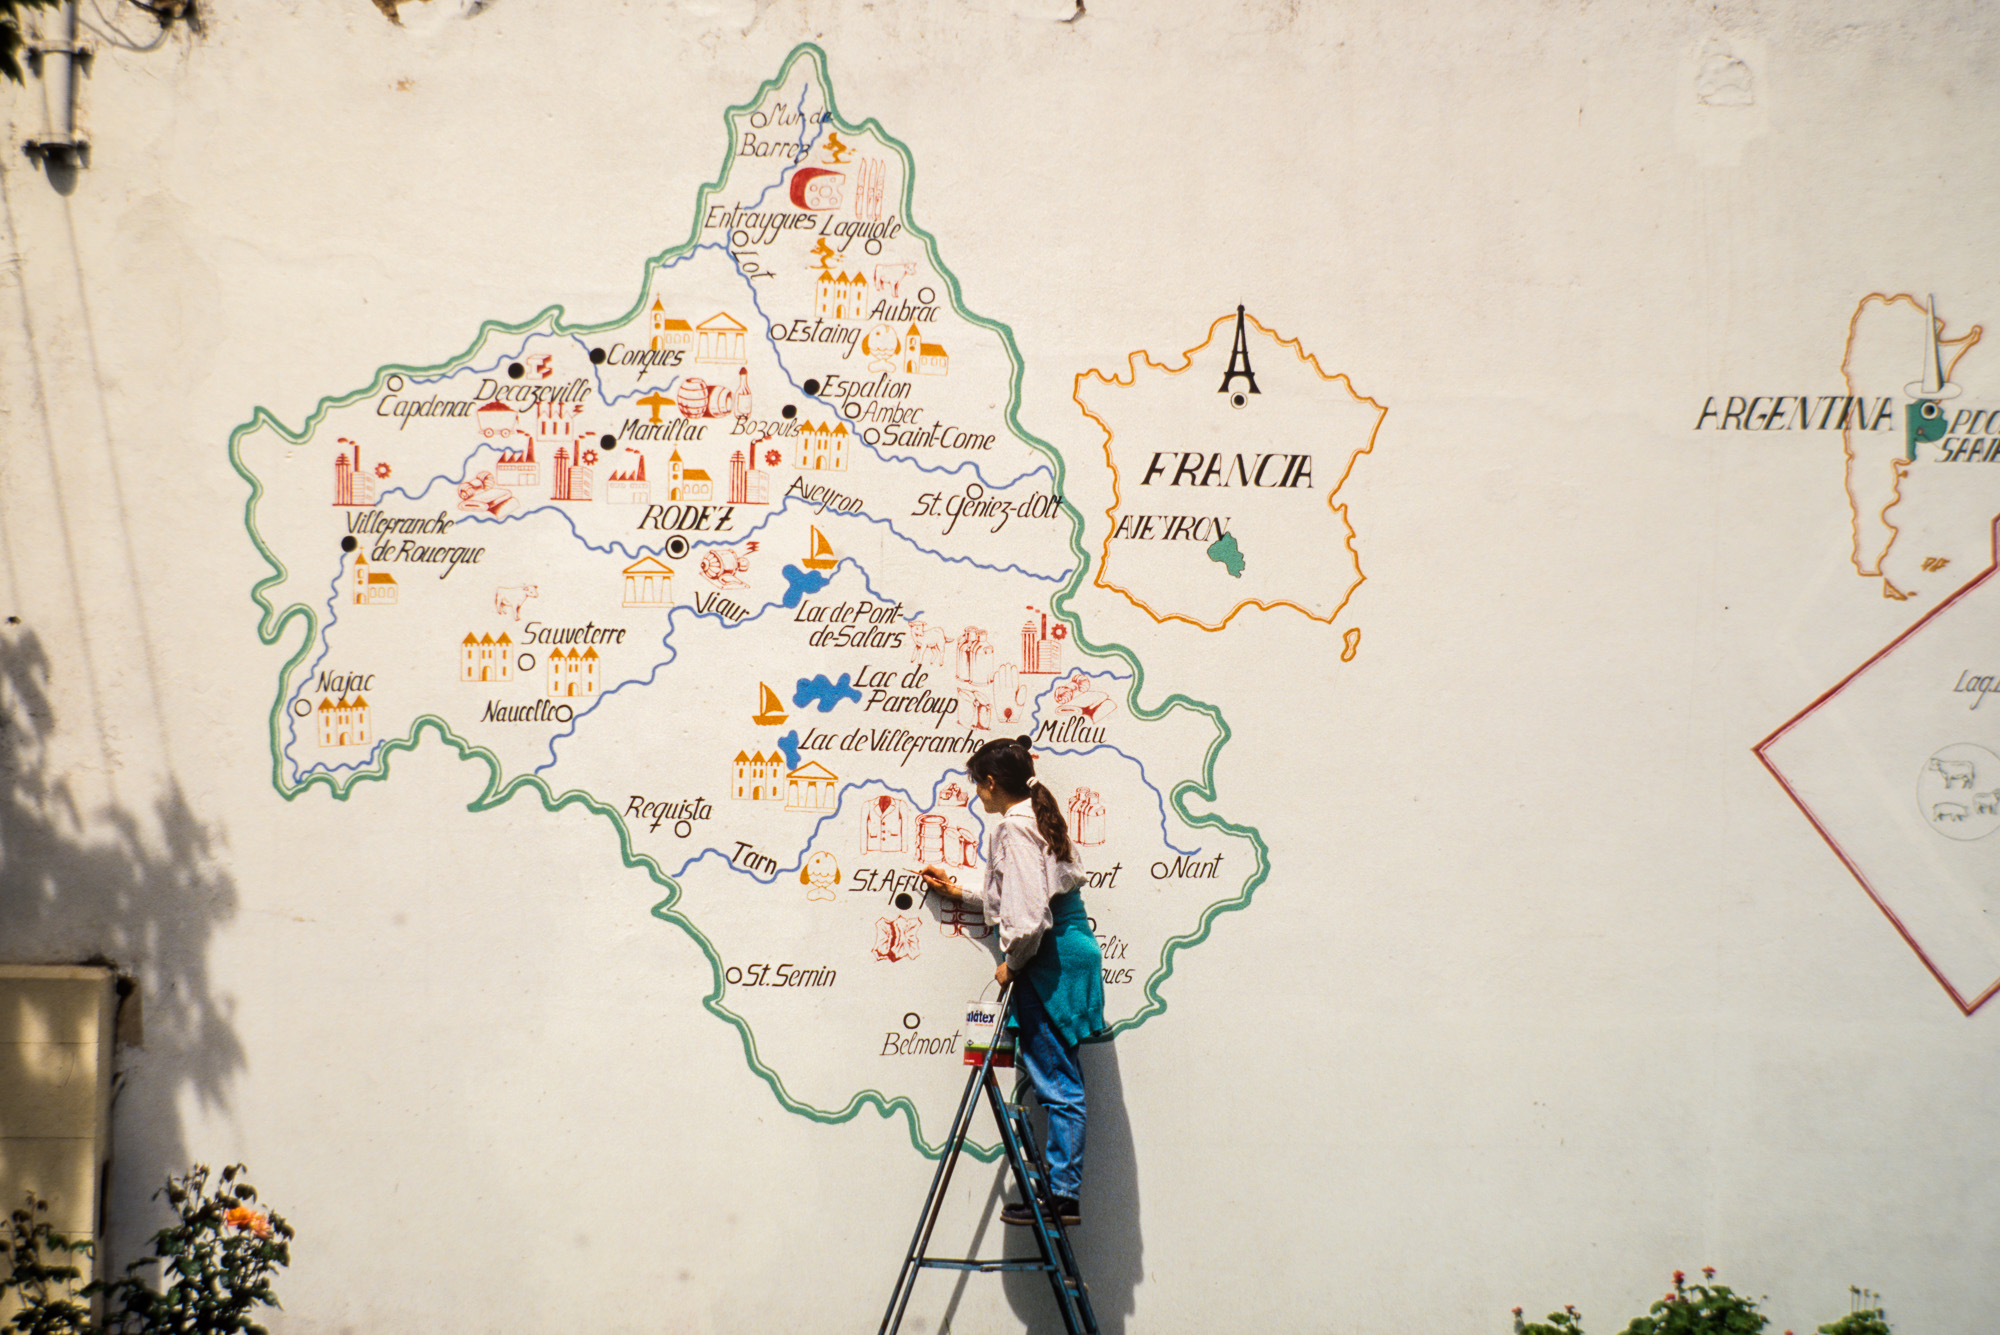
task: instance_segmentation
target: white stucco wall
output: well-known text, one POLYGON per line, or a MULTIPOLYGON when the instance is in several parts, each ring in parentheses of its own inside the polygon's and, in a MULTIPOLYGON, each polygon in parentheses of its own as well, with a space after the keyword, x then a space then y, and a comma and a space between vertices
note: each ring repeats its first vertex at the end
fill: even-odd
MULTIPOLYGON (((1280 611, 1211 638, 1086 589, 1085 622, 1140 650, 1162 685, 1220 705, 1233 724, 1216 806, 1264 831, 1272 879, 1175 968, 1166 1014, 1086 1057, 1095 1103, 1082 1256, 1107 1330, 1502 1331, 1510 1308, 1579 1304, 1596 1329, 1621 1327, 1680 1269, 1712 1264, 1794 1330, 1832 1319, 1863 1284, 1913 1333, 1985 1329, 1995 1235, 1994 1007, 1962 1016, 1752 757, 1752 743, 1906 626, 1912 614, 1852 575, 1838 443, 1689 434, 1706 393, 1825 392, 1856 297, 1873 290, 1948 291, 1958 311, 1998 312, 1993 17, 1978 7, 1507 5, 1466 8, 1099 4, 1065 27, 1048 4, 571 3, 409 4, 400 29, 364 0, 279 5, 217 0, 149 52, 98 45, 79 98, 91 159, 62 190, 15 147, 40 127, 39 86, 0 89, 12 126, 0 168, 0 606, 9 771, 0 960, 111 960, 142 982, 145 1046, 126 1049, 113 1117, 112 1251, 128 1257, 155 1224, 149 1196, 166 1171, 239 1159, 299 1232, 276 1331, 832 1330, 876 1322, 929 1171, 899 1120, 822 1125, 784 1112, 701 1002, 711 970, 590 816, 526 803, 468 813, 486 775, 428 743, 343 802, 275 791, 267 723, 281 654, 260 644, 232 430, 260 405, 288 423, 392 361, 441 362, 487 319, 605 319, 630 305, 644 258, 678 241, 725 148, 722 117, 805 40, 821 45, 845 115, 879 118, 918 161, 917 208, 976 310, 1011 324, 1027 363, 1022 419, 1071 459, 1072 500, 1088 512, 1110 496, 1096 436, 1068 399, 1076 372, 1169 348, 1245 297, 1391 409, 1350 501, 1364 570, 1361 654, 1339 667, 1337 633, 1280 611), (1690 104, 1711 41, 1754 69, 1757 104, 1724 124, 1690 104)), ((1044 1294, 982 1276, 921 1292, 922 1330, 1049 1329, 1044 1294)))

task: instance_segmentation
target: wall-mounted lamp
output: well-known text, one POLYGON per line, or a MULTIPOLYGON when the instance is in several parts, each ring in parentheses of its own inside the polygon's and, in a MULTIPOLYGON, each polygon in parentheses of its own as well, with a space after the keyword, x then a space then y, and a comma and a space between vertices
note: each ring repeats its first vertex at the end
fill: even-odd
POLYGON ((46 131, 42 137, 25 142, 24 151, 45 166, 73 167, 87 164, 88 144, 76 135, 76 88, 78 65, 91 59, 91 52, 77 42, 78 22, 77 0, 65 0, 54 20, 43 27, 36 41, 28 49, 30 68, 43 80, 46 131))

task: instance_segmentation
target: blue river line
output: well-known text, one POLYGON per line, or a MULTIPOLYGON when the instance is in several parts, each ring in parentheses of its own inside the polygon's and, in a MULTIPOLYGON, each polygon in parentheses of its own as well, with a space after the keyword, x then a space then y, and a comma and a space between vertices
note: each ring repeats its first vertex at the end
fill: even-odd
MULTIPOLYGON (((330 585, 325 627, 320 636, 321 649, 295 688, 292 699, 302 699, 310 687, 304 684, 310 682, 330 652, 330 632, 336 621, 341 585, 348 572, 348 558, 344 553, 330 585)), ((302 769, 293 748, 297 746, 296 721, 288 702, 285 711, 288 742, 284 749, 293 766, 294 782, 302 782, 310 775, 324 773, 331 777, 342 771, 363 769, 371 764, 381 745, 379 740, 371 745, 365 758, 350 765, 334 765, 323 761, 302 769)))
MULTIPOLYGON (((666 656, 655 663, 645 678, 629 679, 598 695, 599 702, 627 686, 637 684, 651 685, 662 669, 672 664, 678 658, 678 649, 671 643, 675 619, 683 615, 714 620, 726 629, 747 625, 774 610, 783 610, 781 603, 767 602, 754 614, 730 622, 719 613, 699 612, 690 605, 676 606, 670 611, 667 630, 660 638, 661 647, 666 650, 666 656)), ((587 708, 574 711, 569 725, 549 738, 549 760, 537 766, 532 772, 539 775, 557 762, 556 743, 574 734, 578 723, 598 706, 594 703, 587 708)), ((843 558, 841 565, 852 565, 863 581, 864 586, 876 601, 886 603, 892 601, 875 589, 865 568, 853 558, 843 558)), ((923 611, 917 610, 910 619, 920 619, 923 611)))
MULTIPOLYGON (((1038 461, 1024 473, 1005 483, 996 482, 986 477, 973 458, 947 465, 927 465, 908 454, 886 454, 878 447, 868 443, 856 430, 851 437, 855 446, 868 451, 881 461, 890 464, 906 464, 925 474, 953 475, 970 468, 976 479, 991 490, 1005 490, 1041 473, 1054 474, 1049 465, 1038 461)), ((787 364, 778 339, 773 334, 774 323, 762 306, 751 279, 745 275, 732 252, 731 258, 765 327, 764 335, 788 384, 800 396, 818 405, 837 421, 849 421, 830 400, 817 395, 807 395, 787 364)), ((1011 431, 1002 431, 1004 435, 1012 436, 1011 431)))
POLYGON ((1160 806, 1160 828, 1163 843, 1172 851, 1183 856, 1197 856, 1201 849, 1183 849, 1173 844, 1166 821, 1165 796, 1147 774, 1142 761, 1110 743, 1099 743, 1079 748, 1037 745, 1036 750, 1039 754, 1084 756, 1096 751, 1108 750, 1130 762, 1139 769, 1143 783, 1153 792, 1160 806))
MULTIPOLYGON (((929 803, 922 802, 910 791, 873 778, 840 787, 836 808, 816 821, 797 854, 798 861, 766 878, 738 867, 718 848, 706 848, 697 853, 670 874, 677 879, 709 855, 722 857, 729 871, 767 885, 801 869, 819 833, 828 822, 838 820, 846 809, 847 795, 875 788, 904 798, 920 815, 938 809, 937 794, 945 783, 960 776, 954 768, 947 768, 933 781, 929 803)), ((1178 856, 1195 857, 1201 853, 1201 848, 1183 848, 1173 843, 1167 818, 1165 795, 1151 779, 1143 761, 1111 743, 1100 743, 1084 747, 1037 747, 1038 752, 1051 755, 1086 756, 1098 751, 1109 751, 1135 766, 1143 783, 1155 796, 1163 845, 1178 856)), ((984 833, 987 823, 980 811, 970 809, 970 815, 984 833)), ((1122 680, 1112 673, 1085 673, 1086 677, 1122 680)), ((1030 736, 1041 718, 1038 713, 1027 722, 1030 736)), ((1047 696, 1046 690, 1036 702, 1047 696)))
POLYGON ((873 786, 903 798, 922 815, 935 808, 935 793, 945 780, 941 778, 932 788, 932 806, 926 806, 908 790, 895 787, 877 779, 842 786, 835 808, 816 821, 798 853, 798 861, 788 867, 781 867, 768 879, 738 867, 718 848, 706 848, 696 853, 670 874, 678 879, 697 863, 712 855, 723 858, 728 870, 765 885, 775 884, 779 877, 797 874, 803 867, 809 850, 823 827, 829 822, 839 820, 846 809, 846 797, 851 792, 860 793, 873 786))

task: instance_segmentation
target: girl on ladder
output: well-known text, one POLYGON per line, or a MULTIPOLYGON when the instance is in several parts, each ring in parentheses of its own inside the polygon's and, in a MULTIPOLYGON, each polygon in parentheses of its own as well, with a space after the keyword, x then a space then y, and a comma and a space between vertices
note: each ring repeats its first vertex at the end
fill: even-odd
MULTIPOLYGON (((967 766, 984 811, 997 817, 987 836, 985 879, 978 891, 962 888, 941 868, 926 865, 921 875, 933 893, 978 905, 987 924, 997 927, 1003 958, 994 975, 999 984, 1014 983, 1011 1025, 1018 1027, 1019 1053, 1048 1120, 1048 1198, 1042 1203, 1045 1214, 1071 1226, 1080 1222, 1079 1200, 1086 1121, 1084 1088, 1077 1056, 1078 1042, 1104 1029, 1101 953, 1077 887, 1082 884, 1062 810, 1036 774, 1028 737, 990 740, 973 754, 967 766)), ((1003 1207, 1002 1220, 1018 1226, 1032 1223, 1031 1204, 1022 1201, 1003 1207)))

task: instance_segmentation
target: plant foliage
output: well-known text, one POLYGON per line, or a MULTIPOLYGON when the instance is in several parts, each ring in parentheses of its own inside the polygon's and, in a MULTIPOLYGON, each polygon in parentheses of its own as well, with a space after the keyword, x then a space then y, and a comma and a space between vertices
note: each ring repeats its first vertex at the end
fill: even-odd
MULTIPOLYGON (((1757 1309, 1756 1301, 1714 1281, 1716 1270, 1704 1266, 1701 1283, 1689 1284, 1683 1271, 1674 1271, 1672 1290, 1626 1326, 1622 1335, 1760 1335, 1770 1323, 1757 1309)), ((1875 1292, 1851 1287, 1851 1312, 1837 1321, 1817 1327, 1819 1335, 1894 1335, 1875 1292)), ((1584 1335, 1581 1317, 1573 1305, 1559 1311, 1550 1313, 1545 1322, 1523 1322, 1523 1308, 1513 1308, 1514 1335, 1584 1335)))
POLYGON ((17 83, 23 82, 23 71, 19 59, 19 53, 23 44, 21 25, 21 11, 28 9, 46 9, 55 7, 59 0, 0 0, 0 74, 17 83))
POLYGON ((0 1335, 269 1335, 251 1316, 259 1306, 280 1306, 272 1284, 276 1271, 289 1263, 293 1230, 280 1215, 262 1206, 240 1163, 223 1168, 211 1187, 209 1167, 198 1164, 185 1176, 169 1177, 162 1191, 176 1219, 152 1237, 150 1254, 129 1264, 122 1276, 76 1287, 79 1270, 55 1257, 90 1253, 90 1242, 66 1240, 38 1216, 46 1204, 30 1200, 33 1209, 14 1211, 8 1241, 14 1265, 0 1292, 18 1292, 23 1309, 0 1329, 0 1335), (103 1298, 103 1318, 96 1322, 80 1299, 103 1298))
POLYGON ((1673 1272, 1673 1289, 1650 1307, 1647 1315, 1632 1319, 1623 1335, 1758 1335, 1768 1324, 1768 1319, 1758 1312, 1755 1301, 1713 1281, 1714 1269, 1704 1268, 1704 1283, 1688 1285, 1683 1272, 1673 1272))
POLYGON ((53 1230, 47 1219, 48 1204, 29 1192, 24 1207, 12 1211, 0 1250, 10 1262, 7 1275, 0 1279, 0 1299, 15 1293, 22 1310, 0 1330, 28 1335, 79 1335, 90 1330, 88 1306, 79 1301, 81 1271, 66 1258, 90 1254, 92 1245, 88 1240, 72 1240, 53 1230))
POLYGON ((1514 1335, 1584 1335, 1580 1316, 1574 1306, 1567 1305, 1560 1311, 1550 1313, 1544 1322, 1523 1322, 1521 1308, 1514 1309, 1514 1335))
POLYGON ((1836 1321, 1817 1327, 1819 1335, 1893 1335, 1893 1330, 1879 1301, 1879 1295, 1869 1290, 1850 1287, 1851 1311, 1836 1321))

